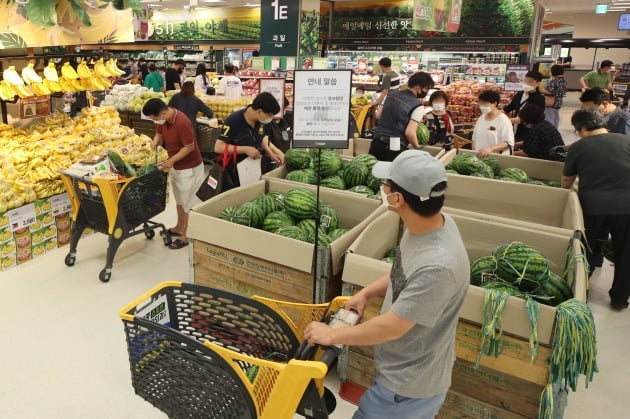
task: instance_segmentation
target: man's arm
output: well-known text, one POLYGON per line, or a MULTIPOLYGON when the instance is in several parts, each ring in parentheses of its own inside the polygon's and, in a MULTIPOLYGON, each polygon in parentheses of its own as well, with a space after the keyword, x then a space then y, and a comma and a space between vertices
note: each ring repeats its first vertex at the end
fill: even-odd
POLYGON ((234 146, 222 140, 218 139, 216 140, 214 151, 217 154, 222 154, 225 150, 226 147, 229 147, 229 151, 232 152, 236 149, 236 154, 244 154, 255 159, 260 157, 260 153, 256 148, 248 146, 234 146))
POLYGON ((580 77, 579 81, 583 89, 588 89, 589 87, 587 83, 587 82, 590 78, 591 72, 588 73, 584 75, 585 76, 580 77))
POLYGON ((152 142, 152 146, 154 149, 158 146, 162 146, 164 144, 164 140, 162 135, 156 132, 156 133, 152 142))
POLYGON ((420 147, 418 137, 417 139, 417 134, 418 122, 412 119, 413 120, 410 120, 405 131, 405 135, 409 143, 412 147, 416 149, 420 147))
POLYGON ((262 144, 263 148, 270 159, 280 164, 284 164, 284 153, 278 149, 275 145, 271 143, 268 135, 263 138, 262 144))
POLYGON ((575 175, 573 176, 562 176, 561 184, 562 188, 566 189, 570 189, 574 182, 575 182, 576 177, 575 175))
POLYGON ((181 160, 187 156, 189 154, 194 151, 195 147, 195 146, 194 142, 193 144, 183 146, 176 154, 171 157, 164 163, 164 167, 169 169, 173 167, 175 163, 181 160))
POLYGON ((379 96, 374 102, 375 105, 381 105, 388 94, 389 90, 387 89, 382 89, 379 95, 379 96))

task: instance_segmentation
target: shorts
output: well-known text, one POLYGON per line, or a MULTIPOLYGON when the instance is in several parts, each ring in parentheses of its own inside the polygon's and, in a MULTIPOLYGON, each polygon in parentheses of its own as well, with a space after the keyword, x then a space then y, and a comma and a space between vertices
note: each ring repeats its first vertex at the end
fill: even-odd
POLYGON ((197 191, 205 179, 204 165, 203 163, 193 168, 180 170, 172 169, 169 171, 173 195, 177 204, 182 206, 185 212, 190 212, 193 206, 201 202, 196 196, 197 191))
POLYGON ((428 398, 417 399, 404 397, 396 394, 386 388, 377 377, 376 384, 368 389, 360 399, 358 410, 354 414, 353 419, 380 419, 384 418, 409 419, 434 419, 446 398, 446 393, 428 398))

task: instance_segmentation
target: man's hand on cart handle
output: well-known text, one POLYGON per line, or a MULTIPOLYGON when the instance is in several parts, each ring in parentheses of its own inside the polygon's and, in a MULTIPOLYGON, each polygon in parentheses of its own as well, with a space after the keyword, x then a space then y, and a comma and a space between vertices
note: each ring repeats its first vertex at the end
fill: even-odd
POLYGON ((333 329, 325 323, 319 322, 311 322, 306 328, 304 334, 304 340, 308 342, 312 346, 318 344, 324 346, 331 346, 335 343, 333 340, 333 329))
POLYGON ((359 314, 359 316, 362 316, 366 307, 368 303, 368 298, 365 293, 360 291, 348 300, 346 302, 344 308, 347 310, 352 310, 359 314))

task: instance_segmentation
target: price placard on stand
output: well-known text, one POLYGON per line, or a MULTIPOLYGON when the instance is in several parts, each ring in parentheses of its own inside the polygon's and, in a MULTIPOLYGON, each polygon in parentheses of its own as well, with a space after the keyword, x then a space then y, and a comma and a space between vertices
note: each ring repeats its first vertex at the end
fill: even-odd
POLYGON ((507 66, 505 80, 505 91, 518 91, 523 90, 523 82, 526 74, 529 70, 529 65, 517 65, 511 64, 507 66))
POLYGON ((278 102, 280 106, 280 112, 276 117, 281 117, 284 113, 284 102, 285 78, 261 78, 260 81, 260 92, 269 92, 275 97, 278 102))
POLYGON ((56 195, 50 198, 51 206, 53 215, 56 216, 66 213, 70 212, 72 210, 72 206, 69 198, 67 193, 62 193, 64 194, 56 195))
POLYGON ((43 96, 39 97, 35 97, 25 98, 20 100, 20 119, 28 119, 38 117, 44 117, 50 115, 51 112, 50 107, 50 96, 43 96))
POLYGON ((252 57, 252 65, 251 69, 254 70, 265 70, 265 66, 264 57, 252 57))
POLYGON ((15 209, 9 212, 9 220, 11 228, 13 232, 30 226, 35 223, 36 219, 36 214, 35 205, 31 203, 15 209))
POLYGON ((294 89, 294 129, 293 148, 328 148, 343 149, 348 148, 349 138, 349 123, 352 79, 350 70, 302 70, 295 72, 294 89))

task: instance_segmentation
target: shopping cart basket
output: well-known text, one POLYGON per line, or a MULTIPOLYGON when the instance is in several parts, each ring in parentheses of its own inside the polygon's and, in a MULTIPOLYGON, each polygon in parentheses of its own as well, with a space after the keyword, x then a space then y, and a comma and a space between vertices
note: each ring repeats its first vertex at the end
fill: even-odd
POLYGON ((118 181, 96 178, 90 181, 61 172, 61 176, 72 205, 73 217, 73 224, 71 232, 70 249, 65 259, 66 266, 74 266, 76 259, 77 245, 85 229, 89 228, 109 236, 109 242, 105 266, 98 276, 101 281, 108 282, 110 278, 115 255, 121 243, 128 238, 142 233, 149 239, 154 238, 156 229, 160 229, 165 245, 171 244, 171 239, 164 225, 149 220, 165 210, 166 205, 167 183, 167 172, 157 171, 141 176, 118 181))
POLYGON ((257 297, 248 298, 225 291, 196 285, 170 282, 161 284, 120 311, 125 328, 133 386, 136 393, 172 418, 271 419, 292 418, 296 412, 310 418, 328 418, 332 403, 327 407, 327 396, 335 397, 323 387, 323 380, 333 359, 328 354, 336 349, 318 350, 314 359, 326 359, 328 363, 293 359, 300 346, 303 330, 312 320, 320 320, 340 309, 348 298, 339 296, 329 304, 312 305, 289 303, 257 297))

